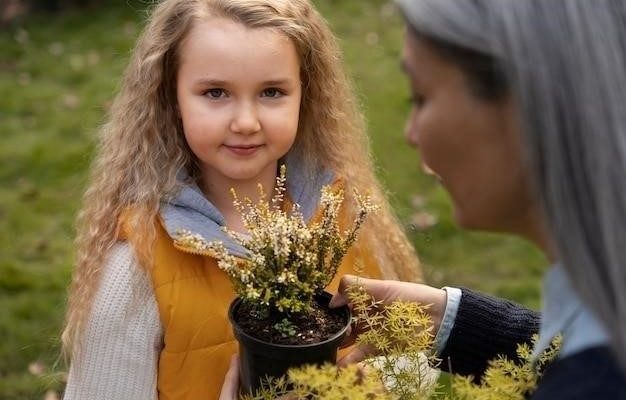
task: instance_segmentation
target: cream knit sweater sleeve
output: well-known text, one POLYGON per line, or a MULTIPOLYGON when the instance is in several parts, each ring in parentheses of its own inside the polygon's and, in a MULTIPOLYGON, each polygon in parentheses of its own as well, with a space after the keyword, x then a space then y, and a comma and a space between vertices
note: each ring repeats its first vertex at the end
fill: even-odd
POLYGON ((115 245, 108 256, 103 272, 102 280, 94 300, 93 307, 86 327, 84 344, 80 353, 71 363, 67 385, 64 400, 157 400, 156 381, 158 360, 162 342, 162 333, 156 301, 149 277, 138 268, 131 247, 124 241, 115 245))

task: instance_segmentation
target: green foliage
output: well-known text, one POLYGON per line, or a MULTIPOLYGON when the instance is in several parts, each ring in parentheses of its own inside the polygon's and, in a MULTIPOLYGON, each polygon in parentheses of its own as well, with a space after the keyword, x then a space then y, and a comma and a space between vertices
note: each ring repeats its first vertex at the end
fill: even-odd
POLYGON ((276 181, 274 196, 269 201, 263 189, 259 184, 259 201, 254 203, 248 198, 240 201, 233 189, 234 205, 241 214, 247 233, 243 234, 226 229, 227 234, 235 240, 249 252, 249 258, 241 258, 231 255, 222 242, 206 242, 203 237, 188 231, 180 231, 174 243, 179 248, 197 254, 207 254, 217 258, 219 268, 227 273, 237 294, 246 302, 258 308, 286 313, 307 313, 312 311, 313 296, 322 292, 336 274, 343 257, 354 242, 367 215, 376 210, 377 206, 373 205, 368 197, 362 197, 355 191, 358 206, 357 215, 352 226, 343 232, 339 226, 339 212, 344 198, 343 189, 330 186, 322 187, 320 202, 322 220, 308 224, 295 203, 291 209, 285 210, 283 205, 286 188, 286 168, 284 164, 276 181))
POLYGON ((288 319, 287 318, 283 318, 282 320, 275 324, 273 326, 274 329, 282 334, 283 337, 292 337, 296 335, 297 333, 297 329, 295 325, 288 319))

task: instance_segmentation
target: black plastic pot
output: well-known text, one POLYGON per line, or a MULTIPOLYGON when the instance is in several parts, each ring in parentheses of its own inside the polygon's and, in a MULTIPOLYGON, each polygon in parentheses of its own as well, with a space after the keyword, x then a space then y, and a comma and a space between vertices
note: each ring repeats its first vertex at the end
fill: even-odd
MULTIPOLYGON (((229 310, 229 318, 233 327, 234 334, 239 343, 240 367, 240 378, 241 392, 249 394, 255 391, 261 387, 261 383, 269 377, 279 377, 285 374, 289 368, 297 367, 306 364, 312 364, 321 365, 325 363, 336 363, 337 350, 344 338, 350 324, 351 316, 350 309, 346 306, 331 310, 343 314, 346 322, 344 327, 338 332, 323 342, 300 345, 284 345, 265 342, 249 335, 240 328, 234 317, 241 303, 241 299, 237 298, 231 304, 229 310)), ((332 296, 330 293, 324 292, 315 298, 321 306, 327 306, 332 296)))

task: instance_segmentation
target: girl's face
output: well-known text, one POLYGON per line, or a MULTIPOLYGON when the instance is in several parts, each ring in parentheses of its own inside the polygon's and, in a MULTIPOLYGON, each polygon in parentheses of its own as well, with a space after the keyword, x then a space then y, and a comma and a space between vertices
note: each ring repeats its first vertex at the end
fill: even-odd
POLYGON ((428 44, 408 32, 403 52, 403 66, 410 80, 413 104, 406 128, 406 137, 410 144, 420 149, 424 166, 438 177, 445 188, 450 194, 454 205, 455 218, 460 225, 467 228, 530 234, 536 217, 536 210, 529 187, 529 173, 522 160, 520 137, 517 127, 514 107, 509 100, 483 100, 471 91, 466 77, 460 68, 438 55, 428 44))
POLYGON ((177 75, 177 100, 185 137, 191 149, 200 162, 203 175, 226 182, 259 181, 259 176, 275 176, 278 159, 286 154, 294 142, 297 133, 301 95, 300 64, 296 48, 290 39, 276 31, 264 28, 251 29, 229 19, 213 18, 196 24, 181 45, 179 69, 177 75))

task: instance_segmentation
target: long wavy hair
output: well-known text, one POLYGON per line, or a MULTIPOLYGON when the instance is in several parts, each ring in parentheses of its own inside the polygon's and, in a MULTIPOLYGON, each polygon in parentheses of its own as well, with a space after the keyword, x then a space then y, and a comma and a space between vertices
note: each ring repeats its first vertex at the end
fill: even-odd
POLYGON ((185 141, 181 122, 177 116, 175 87, 180 45, 196 21, 214 17, 226 17, 252 28, 273 28, 292 39, 300 56, 303 92, 297 137, 289 155, 299 159, 310 176, 323 169, 329 169, 346 180, 346 205, 353 209, 352 187, 371 194, 382 207, 381 211, 364 226, 360 239, 375 254, 385 277, 416 281, 420 276, 419 262, 399 223, 392 212, 375 174, 364 123, 349 80, 344 71, 337 42, 325 21, 307 0, 166 0, 155 6, 144 30, 137 43, 123 78, 121 88, 112 105, 107 122, 101 129, 99 144, 78 222, 76 265, 70 289, 65 328, 62 337, 65 354, 71 358, 80 347, 82 333, 98 285, 106 255, 118 238, 118 218, 132 205, 132 217, 128 222, 134 233, 131 243, 141 267, 149 272, 156 233, 154 222, 162 198, 175 194, 179 187, 177 176, 180 171, 187 171, 192 178, 200 177, 197 162, 185 141))
POLYGON ((519 105, 528 162, 562 263, 575 288, 585 302, 598 316, 610 334, 611 346, 622 368, 626 372, 626 39, 626 2, 610 0, 549 0, 539 1, 503 0, 399 0, 399 5, 413 34, 430 41, 433 47, 464 70, 481 95, 491 97, 510 94, 519 105))

